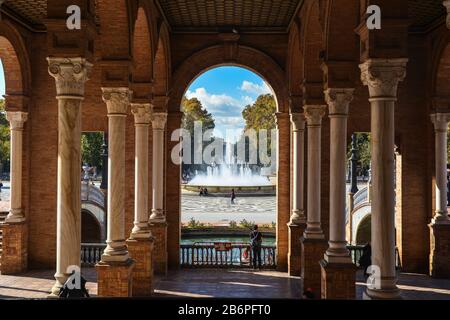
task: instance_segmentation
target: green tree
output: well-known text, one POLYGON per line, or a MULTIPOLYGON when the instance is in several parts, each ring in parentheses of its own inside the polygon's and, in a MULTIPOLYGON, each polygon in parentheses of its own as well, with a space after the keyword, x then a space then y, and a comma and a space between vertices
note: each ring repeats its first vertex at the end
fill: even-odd
MULTIPOLYGON (((200 101, 196 98, 187 99, 186 97, 183 97, 182 104, 182 109, 184 113, 182 120, 182 128, 188 130, 191 136, 191 161, 194 161, 194 141, 194 130, 195 122, 202 122, 202 134, 209 130, 213 130, 215 127, 215 122, 213 117, 203 106, 200 101)), ((183 173, 192 173, 196 170, 206 170, 204 164, 187 164, 183 163, 182 167, 183 173)), ((204 141, 202 144, 204 148, 210 142, 204 141)))
POLYGON ((187 99, 185 96, 182 101, 182 109, 184 113, 182 121, 182 127, 190 132, 192 137, 194 133, 194 122, 198 121, 202 122, 203 132, 207 130, 215 128, 215 123, 214 119, 210 113, 203 107, 200 101, 196 98, 187 99))
MULTIPOLYGON (((368 133, 355 133, 356 135, 357 147, 356 145, 359 167, 360 165, 360 170, 365 171, 369 170, 370 168, 371 162, 370 139, 370 134, 368 133)), ((352 142, 350 141, 348 149, 348 158, 349 160, 351 156, 352 142)))
POLYGON ((10 135, 9 124, 6 118, 5 106, 5 102, 4 100, 0 100, 0 174, 4 165, 8 163, 10 156, 10 135))
MULTIPOLYGON (((276 120, 275 116, 276 110, 276 102, 274 96, 271 94, 265 94, 259 96, 255 102, 251 105, 247 105, 243 110, 242 115, 245 121, 245 130, 253 129, 256 130, 257 135, 257 142, 259 146, 259 143, 259 130, 266 129, 268 134, 267 139, 268 144, 267 149, 268 156, 272 155, 271 154, 272 143, 271 138, 271 130, 276 128, 276 120)), ((248 150, 249 144, 248 138, 245 142, 246 150, 248 150)), ((258 153, 258 159, 259 157, 259 151, 258 153)), ((243 136, 241 139, 245 138, 243 136)), ((257 148, 258 146, 254 146, 257 148)))
POLYGON ((103 140, 103 132, 87 132, 82 134, 81 141, 81 145, 82 163, 85 164, 85 163, 93 167, 97 167, 97 172, 99 172, 102 166, 102 158, 101 156, 103 140))

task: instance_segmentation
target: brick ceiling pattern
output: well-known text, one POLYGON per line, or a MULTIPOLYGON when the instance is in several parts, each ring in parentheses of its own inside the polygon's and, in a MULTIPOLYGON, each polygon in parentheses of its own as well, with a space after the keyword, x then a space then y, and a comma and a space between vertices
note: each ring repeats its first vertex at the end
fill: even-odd
POLYGON ((287 28, 299 4, 302 0, 199 0, 158 0, 167 18, 169 23, 173 29, 188 28, 211 28, 229 26, 240 28, 287 28))
POLYGON ((446 9, 442 4, 443 0, 409 0, 408 12, 411 18, 413 27, 423 28, 432 23, 437 19, 441 17, 446 15, 446 9))
MULTIPOLYGON (((286 28, 291 20, 298 5, 303 0, 158 0, 166 16, 169 23, 173 29, 192 28, 211 28, 233 26, 239 28, 263 28, 286 28)), ((412 25, 416 28, 424 28, 440 18, 445 16, 446 12, 441 0, 409 0, 408 10, 412 25)), ((31 25, 41 25, 46 16, 47 8, 47 0, 7 0, 2 4, 31 25)))
POLYGON ((47 15, 47 0, 6 0, 3 5, 7 7, 22 18, 28 22, 33 25, 41 24, 43 19, 45 19, 47 15))

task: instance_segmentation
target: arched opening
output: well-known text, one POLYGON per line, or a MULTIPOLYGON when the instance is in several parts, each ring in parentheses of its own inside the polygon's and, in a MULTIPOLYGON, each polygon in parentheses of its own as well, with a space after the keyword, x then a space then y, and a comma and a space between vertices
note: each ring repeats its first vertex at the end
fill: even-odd
POLYGON ((371 242, 371 216, 370 214, 363 218, 363 219, 360 223, 357 229, 356 236, 356 244, 359 245, 364 245, 371 242))
POLYGON ((277 98, 268 83, 261 77, 247 68, 235 65, 220 65, 203 70, 198 76, 191 81, 181 102, 183 137, 183 147, 181 171, 181 208, 182 242, 181 265, 195 264, 202 260, 203 265, 217 265, 215 253, 223 254, 220 263, 229 265, 250 266, 248 243, 250 243, 249 234, 255 223, 263 235, 262 246, 262 263, 267 267, 275 267, 276 205, 276 188, 277 176, 276 163, 277 143, 275 114, 278 108, 277 98), (215 252, 210 255, 190 255, 189 246, 195 250, 198 246, 215 252))
POLYGON ((82 243, 90 243, 97 244, 102 242, 102 235, 101 226, 94 214, 87 210, 81 210, 81 239, 82 243))

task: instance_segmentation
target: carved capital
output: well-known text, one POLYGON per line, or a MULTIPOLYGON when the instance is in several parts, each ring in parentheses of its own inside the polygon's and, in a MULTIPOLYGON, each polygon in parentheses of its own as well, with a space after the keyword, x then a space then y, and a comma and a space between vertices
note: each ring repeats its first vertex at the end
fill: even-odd
POLYGON ((323 105, 307 105, 303 107, 304 109, 304 113, 307 121, 308 127, 319 126, 321 126, 323 116, 325 116, 327 106, 323 105))
POLYGON ((406 78, 406 66, 408 59, 370 59, 360 65, 361 73, 361 79, 364 85, 368 85, 369 89, 370 98, 389 99, 389 100, 396 99, 397 93, 398 83, 406 78))
POLYGON ((23 130, 24 123, 27 121, 28 117, 28 113, 24 112, 15 112, 7 111, 6 114, 6 118, 10 123, 10 129, 13 130, 23 130))
POLYGON ((56 84, 57 96, 59 97, 63 96, 84 97, 85 82, 89 80, 89 76, 93 65, 83 58, 54 58, 50 57, 47 58, 49 65, 48 71, 51 76, 55 78, 56 84))
POLYGON ((329 117, 338 116, 348 116, 349 106, 353 98, 354 88, 330 88, 324 91, 326 101, 329 107, 329 117))
POLYGON ((291 116, 291 122, 293 126, 293 131, 304 131, 305 129, 305 123, 306 119, 304 114, 302 113, 291 113, 290 118, 291 116))
POLYGON ((447 12, 446 24, 448 29, 450 29, 450 0, 444 0, 443 3, 443 4, 446 8, 447 12))
POLYGON ((152 104, 148 103, 144 104, 136 103, 132 103, 131 106, 131 111, 134 116, 135 123, 136 125, 143 124, 148 125, 150 124, 153 107, 152 104))
POLYGON ((123 88, 102 88, 102 96, 103 100, 107 105, 108 115, 115 115, 113 114, 126 115, 127 111, 131 99, 132 93, 128 88, 122 87, 123 88))
POLYGON ((154 113, 152 116, 152 126, 154 130, 164 130, 167 120, 167 113, 163 112, 157 112, 159 113, 154 113))
POLYGON ((450 114, 448 113, 436 113, 431 115, 431 121, 433 122, 434 126, 436 132, 445 132, 445 134, 448 130, 448 122, 450 119, 450 114))

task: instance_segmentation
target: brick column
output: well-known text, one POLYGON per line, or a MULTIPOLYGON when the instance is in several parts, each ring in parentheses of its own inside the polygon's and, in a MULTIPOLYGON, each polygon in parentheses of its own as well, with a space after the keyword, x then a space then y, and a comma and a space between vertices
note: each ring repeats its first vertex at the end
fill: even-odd
POLYGON ((153 137, 153 166, 152 173, 153 177, 152 182, 152 213, 150 217, 150 227, 155 238, 154 261, 154 272, 160 274, 166 274, 168 266, 167 261, 168 254, 167 251, 167 222, 164 210, 164 140, 167 117, 167 113, 161 112, 153 113, 152 119, 153 137))
POLYGON ((92 65, 83 58, 48 58, 50 75, 55 78, 58 104, 58 151, 57 196, 57 261, 55 277, 56 281, 52 289, 52 295, 57 295, 69 276, 68 268, 72 266, 80 267, 81 237, 81 181, 80 177, 81 157, 81 107, 84 96, 84 88, 92 65))
POLYGON ((291 114, 293 149, 293 184, 292 207, 292 215, 288 224, 289 232, 288 272, 292 276, 301 276, 301 246, 300 239, 306 227, 306 218, 304 210, 304 150, 305 118, 304 114, 298 113, 291 114))
POLYGON ((276 234, 277 260, 277 270, 284 272, 288 270, 289 232, 288 223, 290 219, 290 117, 288 113, 277 113, 276 116, 278 134, 277 135, 277 178, 277 230, 276 234))
POLYGON ((109 142, 108 181, 109 182, 107 200, 107 246, 103 254, 100 262, 96 265, 98 280, 98 296, 103 297, 130 297, 132 294, 132 272, 134 265, 134 261, 130 259, 125 240, 125 175, 125 134, 127 110, 130 103, 130 99, 131 93, 128 88, 102 88, 103 94, 103 99, 107 105, 108 115, 108 138, 109 142))
POLYGON ((321 225, 321 131, 322 119, 326 112, 326 105, 308 105, 304 107, 304 112, 307 120, 308 138, 308 150, 307 154, 308 158, 307 201, 307 225, 302 238, 302 272, 303 288, 312 290, 318 299, 321 294, 321 271, 319 263, 326 249, 326 243, 324 234, 321 225))
POLYGON ((360 65, 362 82, 369 87, 371 110, 371 120, 372 196, 371 231, 372 263, 375 273, 371 276, 375 283, 366 289, 365 298, 372 299, 399 299, 399 291, 396 284, 397 280, 395 265, 395 197, 394 174, 394 124, 395 102, 397 98, 397 91, 398 83, 406 77, 406 67, 407 59, 370 59, 360 65))
POLYGON ((429 226, 431 231, 431 237, 430 242, 431 246, 430 255, 430 275, 437 278, 450 278, 450 220, 447 207, 447 141, 448 121, 450 115, 445 113, 436 113, 431 116, 435 129, 435 172, 436 204, 435 214, 429 226))
POLYGON ((133 296, 150 296, 152 292, 153 264, 152 257, 153 245, 154 239, 151 232, 149 224, 149 195, 148 191, 149 187, 148 173, 149 159, 149 128, 152 108, 151 104, 131 104, 131 110, 134 116, 135 124, 135 208, 134 226, 127 244, 131 258, 134 259, 136 264, 133 270, 133 275, 132 290, 133 296))
POLYGON ((27 268, 27 230, 26 221, 23 210, 22 201, 22 176, 23 130, 24 124, 27 119, 28 113, 19 111, 15 112, 7 111, 6 117, 10 124, 11 169, 10 198, 10 211, 5 221, 1 226, 3 234, 2 245, 3 253, 2 251, 0 269, 3 275, 24 272, 27 268))
POLYGON ((355 277, 356 267, 353 265, 347 245, 345 234, 346 202, 346 163, 347 143, 346 139, 347 133, 347 122, 349 105, 353 98, 353 93, 354 89, 327 89, 325 93, 326 100, 329 107, 330 127, 330 229, 329 246, 324 256, 320 263, 321 267, 321 297, 324 299, 355 299, 355 277))

